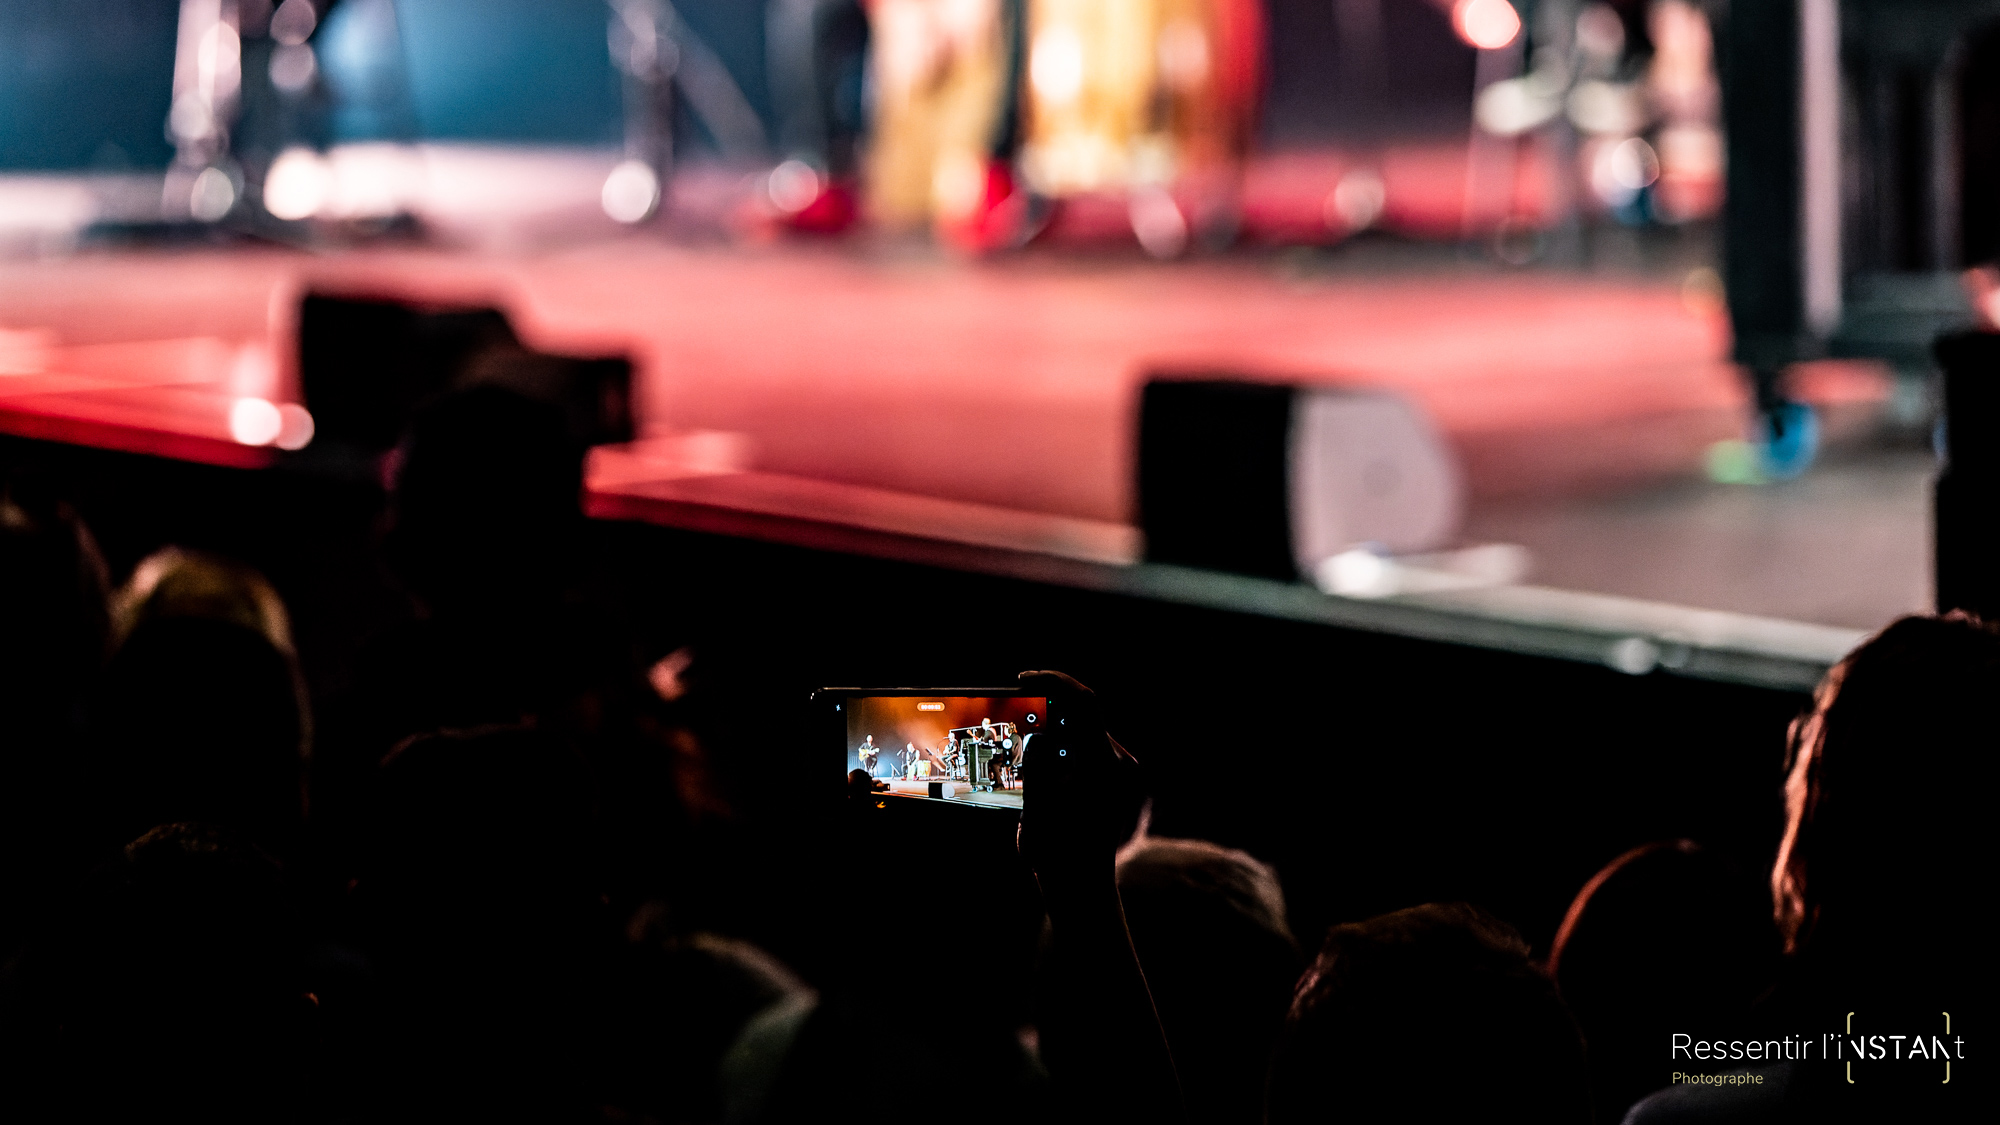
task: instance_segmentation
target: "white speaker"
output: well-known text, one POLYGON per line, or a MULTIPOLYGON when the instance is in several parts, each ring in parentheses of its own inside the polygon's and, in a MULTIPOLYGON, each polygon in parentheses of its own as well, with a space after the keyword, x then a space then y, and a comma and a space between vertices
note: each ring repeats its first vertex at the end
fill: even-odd
POLYGON ((1305 387, 1232 379, 1159 379, 1142 390, 1138 468, 1139 523, 1146 536, 1149 560, 1292 580, 1316 574, 1325 560, 1360 545, 1392 554, 1436 550, 1456 535, 1463 509, 1463 487, 1455 461, 1433 426, 1412 402, 1392 393, 1305 387))
POLYGON ((1391 555, 1433 551, 1448 544, 1458 530, 1463 514, 1463 488, 1456 462, 1427 418, 1407 398, 1389 393, 1302 388, 1294 398, 1291 421, 1289 469, 1290 527, 1294 558, 1301 574, 1314 576, 1326 559, 1361 544, 1375 544, 1391 555))

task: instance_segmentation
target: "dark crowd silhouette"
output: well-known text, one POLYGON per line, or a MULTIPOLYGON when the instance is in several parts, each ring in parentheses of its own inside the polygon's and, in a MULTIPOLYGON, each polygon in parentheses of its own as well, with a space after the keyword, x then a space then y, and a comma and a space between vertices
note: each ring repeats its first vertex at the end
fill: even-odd
MULTIPOLYGON (((1141 764, 1104 731, 1090 690, 1055 672, 1023 675, 1076 719, 1074 769, 1028 780, 1014 893, 886 892, 869 871, 826 881, 758 875, 754 834, 728 815, 732 703, 764 689, 688 655, 639 652, 611 616, 575 596, 576 461, 558 420, 508 392, 481 387, 426 407, 399 451, 381 557, 415 611, 357 653, 339 707, 313 714, 284 601, 259 572, 228 559, 167 547, 114 589, 87 527, 45 483, 10 479, 0 504, 0 1115, 11 1121, 485 1121, 715 1123, 993 1121, 1658 1123, 1965 1120, 1984 1110, 1982 1062, 1966 1061, 1949 1087, 1928 1067, 1852 1069, 1818 1059, 1678 1061, 1668 1031, 1731 1042, 1820 1036, 1862 1011, 1873 1028, 1927 1033, 1950 1010, 1956 1035, 1983 1038, 1988 969, 1986 772, 2000 743, 2000 630, 1963 614, 1900 619, 1830 671, 1790 737, 1782 843, 1766 870, 1748 870, 1691 840, 1658 840, 1620 855, 1581 888, 1545 956, 1477 904, 1426 902, 1314 934, 1294 934, 1275 869, 1218 843, 1149 835, 1141 764), (798 966, 712 926, 701 905, 723 884, 817 903, 826 953, 798 966), (993 988, 885 984, 897 958, 948 955, 993 988), (1736 1081, 1672 1082, 1673 1071, 1738 1076, 1736 1081), (985 935, 940 953, 935 934, 985 935)), ((870 791, 829 777, 820 800, 832 842, 860 857, 894 854, 902 827, 876 816, 870 791)))

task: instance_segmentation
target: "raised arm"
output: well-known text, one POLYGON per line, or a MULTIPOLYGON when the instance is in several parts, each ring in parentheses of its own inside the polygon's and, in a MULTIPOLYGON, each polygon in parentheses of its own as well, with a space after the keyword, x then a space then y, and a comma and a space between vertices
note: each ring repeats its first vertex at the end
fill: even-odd
POLYGON ((1187 1119, 1173 1059, 1127 929, 1115 877, 1115 854, 1132 829, 1143 794, 1137 761, 1106 734, 1095 694, 1063 673, 1030 671, 1019 678, 1024 692, 1050 697, 1049 726, 1029 743, 1024 764, 1024 809, 1018 838, 1020 851, 1037 877, 1051 926, 1049 1026, 1041 1028, 1044 1055, 1060 1094, 1079 1121, 1181 1124, 1187 1119))

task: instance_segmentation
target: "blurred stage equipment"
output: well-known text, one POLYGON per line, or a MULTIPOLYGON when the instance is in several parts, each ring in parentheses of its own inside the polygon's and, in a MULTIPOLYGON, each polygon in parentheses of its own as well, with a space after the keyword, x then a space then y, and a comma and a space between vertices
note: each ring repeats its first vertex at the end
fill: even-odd
POLYGON ((857 217, 856 182, 867 107, 866 65, 871 41, 869 21, 858 0, 771 0, 766 9, 765 36, 771 96, 779 118, 780 169, 769 179, 769 200, 792 226, 802 229, 828 231, 843 229, 857 217))
POLYGON ((2000 7, 1990 0, 1948 0, 1919 4, 1887 0, 1735 0, 1719 20, 1727 145, 1724 236, 1726 292, 1735 336, 1735 358, 1752 376, 1765 449, 1780 449, 1791 426, 1810 423, 1807 408, 1790 400, 1783 380, 1792 363, 1827 355, 1882 358, 1896 365, 1915 426, 1923 423, 1934 338, 1971 320, 1955 271, 2000 251, 1991 220, 1995 168, 2000 7))
POLYGON ((1148 560, 1289 580, 1317 575, 1328 560, 1360 545, 1398 555, 1444 547, 1457 530, 1463 508, 1462 485, 1454 459, 1426 418, 1407 400, 1394 394, 1232 380, 1159 378, 1146 384, 1141 396, 1138 447, 1138 503, 1148 560))
POLYGON ((763 125, 745 95, 715 51, 691 29, 668 0, 609 0, 608 41, 612 62, 622 76, 625 158, 608 176, 601 196, 604 209, 611 218, 629 225, 650 218, 663 202, 672 173, 675 144, 673 123, 677 105, 683 105, 712 138, 721 156, 728 161, 752 161, 765 157, 767 143, 763 125))
POLYGON ((182 0, 180 5, 171 103, 166 128, 176 154, 163 183, 162 218, 168 221, 215 222, 233 211, 243 190, 242 173, 230 155, 230 135, 236 116, 243 79, 238 0, 182 0))
POLYGON ((1252 141, 1264 70, 1262 6, 1252 0, 1144 0, 1115 4, 1078 0, 1027 0, 1025 123, 1019 161, 1021 173, 1034 192, 1051 197, 1122 192, 1130 199, 1132 227, 1146 251, 1162 258, 1177 255, 1194 235, 1232 231, 1241 164, 1252 141))
POLYGON ((1014 0, 882 0, 872 6, 869 48, 874 94, 873 138, 868 159, 869 201, 872 218, 892 229, 934 226, 947 237, 975 230, 1007 185, 994 181, 996 148, 1005 143, 1015 85, 1014 45, 1021 8, 1014 0))
POLYGON ((1938 610, 1964 609, 2000 621, 2000 332, 1964 332, 1940 339, 1935 352, 1944 373, 1944 465, 1935 487, 1934 525, 1936 605, 1938 610))
POLYGON ((612 61, 622 76, 624 131, 624 159, 607 178, 602 194, 603 209, 615 221, 635 224, 654 215, 661 201, 663 186, 670 176, 673 153, 673 77, 679 65, 679 47, 659 26, 666 13, 664 5, 642 0, 609 0, 611 9, 608 39, 612 61))
POLYGON ((434 396, 476 385, 494 384, 563 408, 570 437, 579 447, 632 440, 631 363, 623 357, 573 357, 536 352, 522 345, 502 311, 491 308, 424 307, 390 300, 313 294, 303 300, 299 324, 300 374, 304 396, 316 424, 313 451, 323 458, 370 457, 395 447, 414 412, 434 396))

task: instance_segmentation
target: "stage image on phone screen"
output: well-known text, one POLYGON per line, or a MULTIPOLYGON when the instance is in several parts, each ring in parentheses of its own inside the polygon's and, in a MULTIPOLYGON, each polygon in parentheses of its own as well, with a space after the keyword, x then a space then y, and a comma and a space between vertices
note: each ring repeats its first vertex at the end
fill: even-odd
POLYGON ((1022 782, 1019 773, 1025 737, 1040 730, 1046 717, 1047 700, 1041 696, 855 696, 845 700, 848 771, 861 769, 896 793, 954 799, 973 803, 1019 806, 1022 782))

